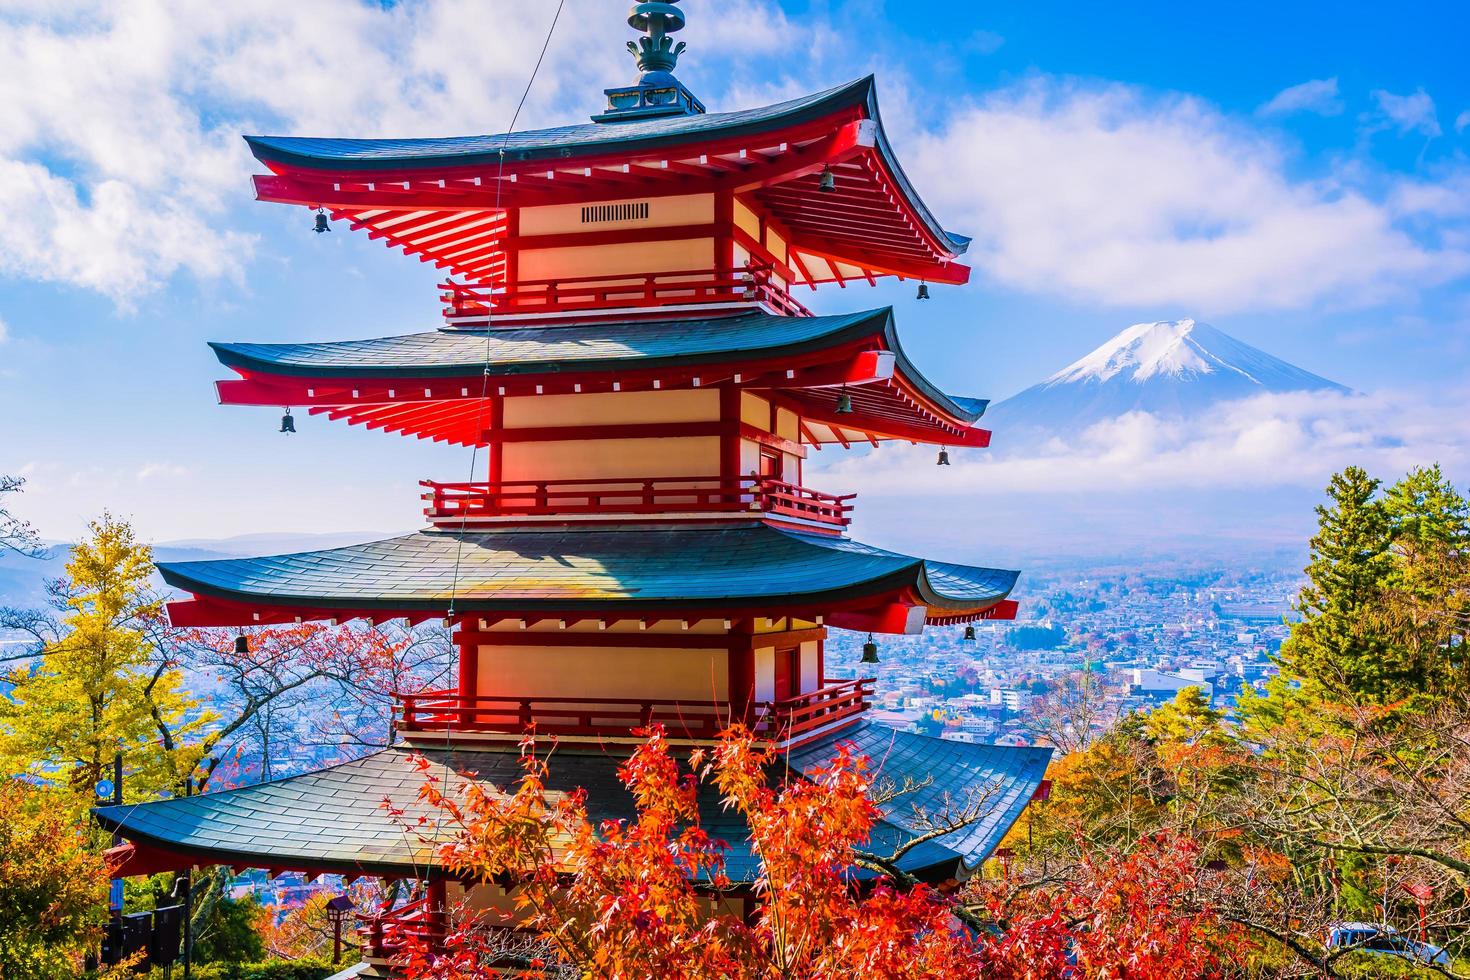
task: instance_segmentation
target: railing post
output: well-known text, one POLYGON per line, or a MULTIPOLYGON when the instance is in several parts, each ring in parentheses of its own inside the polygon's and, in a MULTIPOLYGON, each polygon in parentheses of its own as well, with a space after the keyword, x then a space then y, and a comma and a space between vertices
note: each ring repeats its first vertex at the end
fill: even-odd
POLYGON ((521 701, 519 708, 519 726, 523 732, 531 726, 533 718, 531 701, 521 701))

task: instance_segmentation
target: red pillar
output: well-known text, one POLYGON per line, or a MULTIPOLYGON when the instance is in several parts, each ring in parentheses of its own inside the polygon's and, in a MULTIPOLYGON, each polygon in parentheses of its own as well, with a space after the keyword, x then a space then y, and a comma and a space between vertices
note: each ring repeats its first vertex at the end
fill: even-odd
POLYGON ((475 618, 457 620, 455 626, 459 635, 454 639, 459 653, 457 696, 461 699, 462 708, 460 722, 463 727, 472 727, 475 719, 474 700, 478 695, 479 655, 478 643, 464 640, 465 632, 474 632, 473 627, 479 624, 475 618))

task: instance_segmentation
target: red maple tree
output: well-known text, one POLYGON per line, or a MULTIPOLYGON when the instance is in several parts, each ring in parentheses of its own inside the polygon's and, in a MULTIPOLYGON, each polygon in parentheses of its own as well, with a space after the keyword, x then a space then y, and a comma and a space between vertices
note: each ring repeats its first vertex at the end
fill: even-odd
POLYGON ((619 774, 637 802, 635 819, 592 824, 581 791, 563 795, 547 789, 548 764, 523 742, 524 777, 504 793, 469 780, 450 792, 425 760, 423 798, 438 807, 455 833, 438 855, 446 872, 463 881, 496 883, 514 895, 515 915, 453 910, 448 943, 437 949, 405 934, 401 970, 414 980, 478 980, 506 975, 510 934, 534 939, 514 965, 525 975, 542 977, 671 978, 940 978, 1203 978, 1219 974, 1229 945, 1218 919, 1193 900, 1197 873, 1190 844, 1176 840, 1151 840, 1129 857, 1093 860, 1081 880, 1013 895, 999 882, 970 894, 970 903, 911 880, 898 881, 869 870, 882 862, 866 851, 878 818, 868 760, 843 748, 825 769, 772 783, 772 754, 737 726, 712 749, 680 763, 657 728, 622 766, 619 774), (746 825, 758 869, 752 878, 734 881, 725 868, 726 846, 703 830, 695 796, 701 784, 711 786, 746 825))

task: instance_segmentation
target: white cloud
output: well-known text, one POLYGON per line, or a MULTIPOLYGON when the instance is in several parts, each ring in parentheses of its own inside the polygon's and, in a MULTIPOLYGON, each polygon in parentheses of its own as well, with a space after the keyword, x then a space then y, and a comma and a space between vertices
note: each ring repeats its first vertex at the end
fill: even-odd
POLYGON ((1284 89, 1257 110, 1259 114, 1266 116, 1280 116, 1300 112, 1309 112, 1324 116, 1336 116, 1344 110, 1343 101, 1339 98, 1338 79, 1333 77, 1328 79, 1310 80, 1284 89))
POLYGON ((939 132, 918 139, 909 157, 916 181, 953 227, 976 236, 968 259, 995 280, 1019 288, 1108 304, 1170 306, 1222 312, 1303 307, 1325 301, 1337 305, 1368 305, 1470 273, 1470 248, 1465 241, 1426 243, 1400 224, 1391 208, 1350 182, 1351 170, 1317 180, 1294 179, 1288 171, 1289 154, 1280 144, 1193 97, 1154 97, 1122 84, 1094 87, 1043 78, 995 92, 955 114, 939 132))
MULTIPOLYGON (((552 5, 485 4, 482 0, 411 0, 387 6, 352 0, 262 0, 241 6, 200 0, 84 0, 62 5, 12 0, 0 18, 0 209, 0 274, 56 282, 92 289, 125 305, 181 271, 202 279, 240 277, 256 242, 232 225, 230 208, 247 206, 252 165, 240 132, 415 136, 498 131, 509 123, 551 20, 552 5)), ((573 121, 596 109, 601 88, 633 75, 615 9, 586 15, 573 0, 562 17, 545 66, 522 114, 521 126, 573 121)), ((705 65, 720 65, 724 53, 775 58, 805 42, 769 0, 739 0, 695 20, 687 34, 705 65)))
POLYGON ((1416 133, 1432 138, 1442 134, 1433 99, 1421 89, 1409 95, 1396 95, 1383 90, 1376 90, 1371 93, 1378 107, 1379 116, 1369 130, 1376 131, 1395 129, 1400 136, 1416 133))
POLYGON ((828 471, 862 487, 864 495, 961 495, 969 497, 1012 497, 1016 495, 1241 489, 1271 487, 1320 488, 1331 473, 1353 463, 1385 475, 1398 475, 1415 466, 1438 462, 1463 483, 1470 465, 1470 401, 1463 395, 1432 401, 1414 393, 1382 393, 1369 396, 1319 393, 1262 396, 1221 405, 1188 422, 1136 412, 1097 424, 1068 438, 1055 438, 1041 445, 1007 445, 1005 431, 995 433, 995 450, 958 453, 955 468, 943 481, 913 481, 915 466, 932 464, 931 448, 886 446, 863 460, 848 460, 828 471))
POLYGON ((0 319, 0 344, 6 343, 9 339, 9 329, 7 323, 2 319, 0 319))
POLYGON ((1470 109, 1461 112, 1456 119, 1454 126, 1457 133, 1465 131, 1468 128, 1470 128, 1470 109))

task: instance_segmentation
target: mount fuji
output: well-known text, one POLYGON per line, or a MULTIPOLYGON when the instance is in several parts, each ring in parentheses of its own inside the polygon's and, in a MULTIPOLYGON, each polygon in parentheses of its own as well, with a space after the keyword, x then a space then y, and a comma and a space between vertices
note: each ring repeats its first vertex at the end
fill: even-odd
POLYGON ((1349 392, 1345 387, 1286 362, 1238 340, 1213 327, 1190 319, 1134 324, 1097 349, 1038 384, 994 406, 986 418, 998 427, 1043 429, 1056 432, 1079 431, 1096 422, 1136 411, 1162 416, 1187 417, 1218 403, 1262 394, 1313 391, 1349 392))

